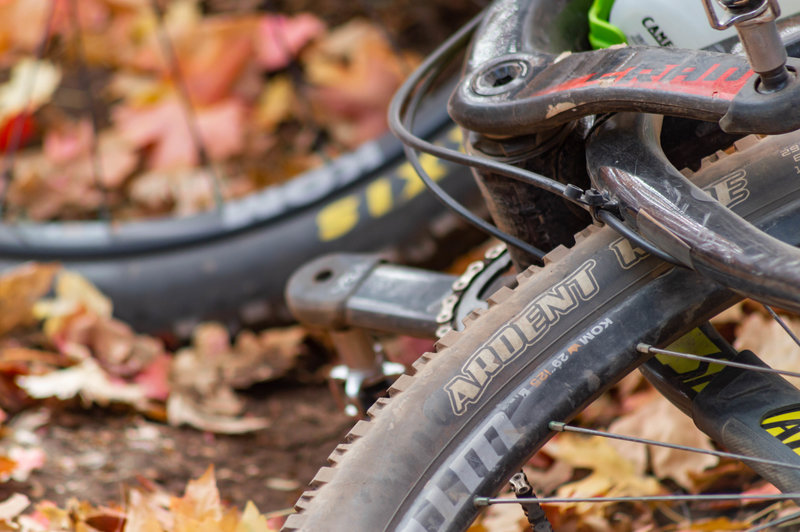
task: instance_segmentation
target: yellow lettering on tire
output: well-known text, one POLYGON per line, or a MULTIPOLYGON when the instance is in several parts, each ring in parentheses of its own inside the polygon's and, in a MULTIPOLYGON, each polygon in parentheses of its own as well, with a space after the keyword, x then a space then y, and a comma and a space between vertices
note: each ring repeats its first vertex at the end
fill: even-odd
MULTIPOLYGON (((402 195, 403 200, 408 200, 416 196, 426 188, 424 184, 410 163, 406 162, 398 169, 397 174, 401 178, 406 180, 406 184, 403 190, 402 195)), ((430 177, 435 181, 442 179, 447 173, 447 169, 439 159, 429 154, 423 154, 420 158, 420 162, 423 168, 430 177)))
POLYGON ((374 218, 378 218, 389 212, 393 206, 393 202, 391 182, 388 178, 382 178, 370 184, 366 189, 367 208, 370 215, 374 218))
POLYGON ((358 210, 360 202, 358 196, 347 196, 328 205, 319 212, 317 216, 317 224, 319 232, 319 237, 321 241, 330 241, 341 237, 353 229, 358 222, 359 218, 358 210))

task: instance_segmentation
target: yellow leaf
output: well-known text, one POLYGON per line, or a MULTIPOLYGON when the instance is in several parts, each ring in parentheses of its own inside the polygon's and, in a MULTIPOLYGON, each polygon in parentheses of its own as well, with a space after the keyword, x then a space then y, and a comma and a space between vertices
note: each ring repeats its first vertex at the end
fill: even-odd
POLYGON ((243 514, 234 532, 270 532, 273 530, 268 526, 266 517, 261 514, 255 504, 251 501, 249 501, 246 506, 243 514))
POLYGON ((59 269, 59 265, 30 263, 16 268, 0 276, 0 334, 4 334, 15 327, 25 324, 33 319, 32 308, 37 299, 43 296, 50 289, 54 275, 59 269))
POLYGON ((256 113, 256 120, 266 131, 273 132, 280 123, 291 117, 294 104, 295 104, 295 89, 290 79, 286 76, 278 76, 268 82, 261 93, 256 113))
POLYGON ((113 309, 111 301, 107 298, 89 281, 77 273, 68 271, 61 271, 58 276, 55 289, 55 298, 38 301, 33 308, 33 314, 39 319, 46 320, 43 329, 46 334, 51 337, 57 334, 62 328, 67 318, 81 309, 85 309, 92 313, 101 317, 111 317, 113 309))
POLYGON ((38 61, 30 58, 26 58, 18 62, 12 70, 10 80, 0 86, 0 123, 4 122, 10 118, 22 112, 32 112, 50 100, 61 79, 61 74, 57 67, 46 61, 38 61))
MULTIPOLYGON (((546 446, 545 451, 554 458, 563 461, 576 468, 587 468, 593 470, 590 475, 578 481, 567 484, 557 490, 558 497, 615 497, 657 495, 663 493, 663 489, 655 478, 639 474, 634 463, 622 456, 602 437, 586 438, 564 432, 546 446)), ((602 511, 603 504, 583 503, 568 505, 581 514, 589 514, 596 511, 602 511)))
POLYGON ((219 492, 217 488, 213 465, 211 465, 200 479, 189 481, 185 494, 182 498, 173 498, 170 505, 172 511, 176 514, 176 518, 181 518, 199 521, 212 520, 219 523, 223 516, 219 492))

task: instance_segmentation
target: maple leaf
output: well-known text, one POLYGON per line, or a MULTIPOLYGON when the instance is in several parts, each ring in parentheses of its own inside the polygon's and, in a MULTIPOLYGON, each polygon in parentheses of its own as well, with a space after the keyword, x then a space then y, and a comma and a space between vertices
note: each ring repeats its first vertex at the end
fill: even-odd
MULTIPOLYGON (((183 169, 195 166, 199 163, 197 147, 194 142, 188 122, 187 110, 176 95, 170 95, 149 106, 120 106, 114 110, 114 121, 121 135, 138 148, 150 147, 151 151, 148 160, 148 166, 155 170, 183 169)), ((244 108, 236 99, 228 99, 213 105, 195 109, 194 113, 197 129, 211 159, 219 160, 238 154, 242 150, 244 143, 244 108)))

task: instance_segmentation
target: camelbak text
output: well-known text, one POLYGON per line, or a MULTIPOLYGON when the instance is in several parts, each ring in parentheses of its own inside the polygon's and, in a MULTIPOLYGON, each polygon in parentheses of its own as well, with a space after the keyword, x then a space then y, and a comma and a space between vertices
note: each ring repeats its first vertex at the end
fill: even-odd
POLYGON ((468 406, 478 401, 493 378, 502 368, 510 363, 529 347, 542 338, 561 317, 570 313, 583 302, 592 299, 600 290, 593 273, 596 264, 595 260, 588 260, 571 275, 535 299, 521 312, 494 335, 471 356, 464 365, 459 375, 451 380, 445 387, 450 399, 452 410, 457 415, 463 414, 468 406))

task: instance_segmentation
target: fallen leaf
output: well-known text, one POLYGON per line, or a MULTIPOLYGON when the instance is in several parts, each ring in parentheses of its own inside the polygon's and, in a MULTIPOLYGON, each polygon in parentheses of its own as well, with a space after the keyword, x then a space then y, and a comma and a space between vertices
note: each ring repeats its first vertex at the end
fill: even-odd
POLYGON ((257 31, 256 52, 259 63, 265 69, 269 71, 279 70, 286 67, 303 47, 310 41, 319 36, 325 31, 325 27, 321 20, 313 15, 306 13, 302 13, 292 17, 288 17, 281 15, 266 15, 261 17, 257 31))
POLYGON ((728 530, 739 531, 750 529, 753 525, 749 523, 741 521, 732 521, 726 517, 721 517, 712 519, 702 520, 685 525, 679 525, 675 532, 719 532, 728 530))
POLYGON ((200 409, 194 402, 187 399, 180 394, 172 392, 167 401, 167 417, 170 424, 176 426, 186 424, 205 431, 223 434, 242 434, 262 430, 270 426, 269 420, 255 417, 236 417, 211 414, 200 409))
POLYGON ((417 60, 408 55, 398 55, 376 27, 364 20, 354 20, 338 28, 308 50, 302 57, 309 84, 308 95, 316 121, 328 129, 337 142, 351 149, 381 134, 386 128, 386 108, 394 93, 417 60))
POLYGON ((188 121, 192 120, 211 160, 221 160, 240 153, 244 145, 244 109, 241 103, 233 99, 227 99, 208 106, 195 108, 191 117, 177 95, 171 95, 149 106, 119 106, 113 111, 114 123, 124 138, 138 148, 149 147, 148 168, 156 170, 184 169, 194 167, 200 162, 197 148, 188 121))
POLYGON ((18 61, 11 71, 11 78, 0 86, 0 123, 4 123, 11 119, 24 113, 31 113, 50 100, 61 79, 61 75, 59 69, 49 62, 28 58, 18 61))
POLYGON ((308 352, 304 342, 308 332, 301 327, 290 327, 282 329, 276 328, 269 329, 258 334, 246 330, 238 333, 234 346, 228 350, 225 362, 220 367, 225 380, 234 388, 245 388, 257 383, 280 378, 297 366, 299 358, 308 352))
POLYGON ((219 522, 223 514, 220 496, 217 488, 213 465, 198 479, 189 481, 183 497, 172 499, 171 509, 177 514, 200 520, 210 519, 219 522))
POLYGON ((140 492, 136 490, 132 490, 128 497, 125 519, 126 523, 125 530, 140 532, 165 532, 154 511, 151 498, 145 496, 140 492))
POLYGON ((499 504, 490 506, 481 523, 485 530, 492 532, 519 532, 525 530, 530 527, 526 518, 520 506, 515 504, 499 504))
POLYGON ((23 482, 27 481, 32 471, 40 468, 44 466, 47 457, 41 448, 35 447, 12 446, 7 452, 8 458, 15 463, 14 469, 10 472, 9 477, 18 482, 23 482))
POLYGON ((0 503, 0 521, 10 521, 22 513, 30 504, 30 499, 25 495, 20 493, 16 493, 0 503))
POLYGON ((295 88, 288 76, 281 75, 270 79, 265 85, 261 92, 256 110, 256 121, 259 126, 269 133, 274 132, 280 123, 287 120, 294 114, 294 110, 297 105, 295 88))
POLYGON ((32 323, 35 320, 33 310, 36 301, 50 290, 55 274, 60 270, 60 266, 52 264, 28 263, 3 273, 0 277, 0 335, 4 334, 18 326, 32 323))
POLYGON ((0 123, 0 152, 4 152, 9 150, 9 148, 16 150, 27 145, 29 141, 33 138, 36 128, 32 114, 28 112, 22 112, 22 113, 10 116, 0 123))
MULTIPOLYGON (((774 368, 791 371, 800 371, 800 348, 775 320, 760 313, 752 313, 743 319, 737 329, 734 347, 739 350, 751 350, 769 365, 774 368)), ((783 316, 784 321, 796 334, 800 334, 800 319, 783 316)), ((793 377, 784 377, 795 386, 800 386, 800 379, 793 377)))
POLYGON ((236 527, 235 532, 271 532, 276 529, 269 526, 265 517, 261 514, 256 506, 252 501, 248 501, 241 519, 236 527))
MULTIPOLYGON (((662 442, 708 450, 714 450, 708 437, 696 428, 691 418, 685 415, 661 395, 654 392, 649 394, 651 398, 632 412, 623 416, 609 426, 609 432, 662 442)), ((671 478, 686 489, 694 488, 691 475, 714 466, 719 462, 718 458, 710 455, 616 440, 608 441, 621 454, 637 465, 639 473, 643 473, 647 465, 647 452, 654 474, 659 478, 671 478)))
POLYGON ((40 399, 50 397, 55 397, 62 400, 70 399, 79 395, 86 403, 96 403, 102 406, 115 402, 125 403, 141 409, 147 408, 147 398, 141 387, 111 380, 94 359, 87 358, 75 366, 65 369, 38 376, 21 376, 16 379, 17 384, 33 398, 40 399))
MULTIPOLYGON (((566 462, 576 468, 586 468, 592 471, 588 476, 578 481, 561 486, 557 491, 558 497, 637 496, 662 494, 664 490, 656 479, 639 473, 634 463, 619 453, 606 439, 599 437, 586 438, 568 433, 561 433, 544 447, 544 451, 552 457, 566 462)), ((573 503, 562 507, 572 508, 580 514, 588 514, 602 510, 603 504, 573 503)))

